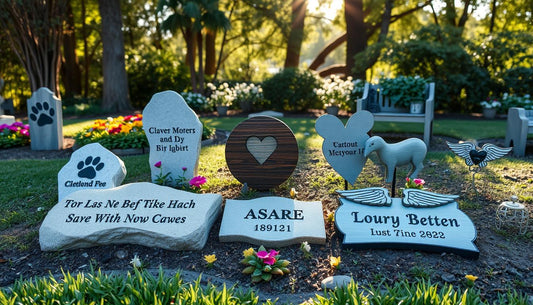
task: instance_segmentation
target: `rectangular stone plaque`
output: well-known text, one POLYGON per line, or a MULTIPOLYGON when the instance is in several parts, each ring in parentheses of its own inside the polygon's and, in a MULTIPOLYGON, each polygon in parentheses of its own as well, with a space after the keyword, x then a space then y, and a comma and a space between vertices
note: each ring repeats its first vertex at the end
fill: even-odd
POLYGON ((98 245, 130 243, 173 250, 197 250, 203 248, 207 240, 210 228, 220 212, 222 201, 221 194, 199 194, 183 191, 146 182, 140 182, 109 189, 89 189, 77 191, 68 195, 50 210, 42 224, 39 233, 40 246, 43 251, 51 251, 67 249, 88 247, 98 245))
POLYGON ((280 197, 264 197, 250 200, 226 200, 219 236, 221 242, 248 242, 269 247, 278 247, 296 244, 306 241, 317 244, 324 244, 326 239, 322 206, 320 201, 306 202, 280 197))

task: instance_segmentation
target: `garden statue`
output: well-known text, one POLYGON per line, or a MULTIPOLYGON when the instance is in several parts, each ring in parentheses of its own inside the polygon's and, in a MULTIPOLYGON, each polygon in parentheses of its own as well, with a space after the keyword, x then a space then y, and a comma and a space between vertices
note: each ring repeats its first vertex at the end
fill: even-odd
POLYGON ((465 160, 466 165, 468 165, 469 169, 472 173, 472 184, 476 195, 478 194, 477 190, 475 186, 475 174, 479 172, 482 168, 486 166, 489 161, 495 160, 500 158, 510 152, 512 148, 502 148, 492 144, 488 143, 484 144, 482 148, 478 148, 474 143, 470 142, 466 142, 458 143, 454 144, 447 141, 448 148, 457 155, 465 160))
POLYGON ((410 164, 412 166, 408 175, 411 178, 416 178, 420 170, 423 170, 423 161, 425 158, 427 152, 427 148, 424 142, 417 138, 410 138, 397 143, 389 144, 384 141, 380 136, 373 136, 366 141, 364 154, 367 158, 371 153, 375 151, 378 157, 380 162, 384 164, 386 169, 385 178, 386 183, 392 182, 395 175, 395 167, 410 164))

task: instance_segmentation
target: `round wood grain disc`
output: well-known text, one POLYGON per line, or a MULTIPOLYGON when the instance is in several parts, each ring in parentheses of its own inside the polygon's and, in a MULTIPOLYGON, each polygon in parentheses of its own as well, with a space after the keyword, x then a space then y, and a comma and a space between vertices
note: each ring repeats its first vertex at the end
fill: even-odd
POLYGON ((298 160, 298 145, 293 133, 287 125, 281 121, 275 118, 266 116, 258 116, 246 120, 237 125, 231 133, 226 144, 225 155, 227 164, 229 169, 236 179, 242 183, 246 183, 250 187, 262 190, 273 188, 278 186, 288 179, 296 167, 298 160))

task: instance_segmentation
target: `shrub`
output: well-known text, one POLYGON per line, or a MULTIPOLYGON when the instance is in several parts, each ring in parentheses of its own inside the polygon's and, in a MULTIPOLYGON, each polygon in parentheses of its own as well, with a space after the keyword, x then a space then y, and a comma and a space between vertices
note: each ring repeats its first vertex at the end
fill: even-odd
POLYGON ((409 107, 411 102, 417 102, 421 103, 424 102, 424 95, 426 82, 423 78, 408 76, 397 76, 399 77, 386 79, 386 78, 380 79, 381 92, 384 96, 388 96, 392 104, 401 107, 409 107))
POLYGON ((351 77, 349 77, 345 80, 343 80, 337 75, 326 78, 322 83, 320 88, 315 88, 314 90, 320 100, 325 107, 332 106, 336 106, 340 108, 340 109, 349 110, 352 108, 350 106, 351 96, 354 89, 354 83, 351 77))
POLYGON ((181 95, 189 106, 190 107, 196 112, 208 112, 212 111, 213 104, 209 103, 208 100, 203 95, 199 93, 189 92, 182 92, 181 95))
POLYGON ((29 125, 26 125, 20 122, 15 122, 10 125, 4 124, 0 125, 0 148, 7 148, 19 146, 24 146, 29 144, 30 142, 29 125))
POLYGON ((76 97, 72 97, 70 98, 66 98, 62 100, 62 107, 63 115, 94 115, 101 114, 102 110, 100 105, 102 100, 92 98, 76 97))
POLYGON ((275 110, 280 111, 301 112, 313 108, 322 108, 320 101, 313 90, 321 85, 318 80, 312 72, 306 70, 302 71, 292 68, 288 68, 266 80, 263 84, 264 97, 271 102, 271 107, 275 110))
POLYGON ((520 67, 512 69, 506 70, 503 76, 503 78, 507 92, 511 92, 513 94, 520 95, 533 94, 533 68, 520 67))

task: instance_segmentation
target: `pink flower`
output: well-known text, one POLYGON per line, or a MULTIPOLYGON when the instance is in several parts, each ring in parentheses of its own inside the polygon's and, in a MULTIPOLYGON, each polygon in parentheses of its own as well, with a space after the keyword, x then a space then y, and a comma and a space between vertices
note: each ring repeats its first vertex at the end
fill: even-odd
POLYGON ((426 182, 422 179, 414 179, 414 183, 417 185, 424 185, 425 183, 426 182))
POLYGON ((206 183, 207 179, 205 177, 201 176, 195 176, 197 177, 193 177, 189 182, 190 187, 191 186, 198 187, 198 188, 205 183, 206 183))
POLYGON ((407 181, 405 182, 410 182, 410 178, 408 177, 407 176, 405 180, 407 181))
POLYGON ((162 164, 161 160, 160 162, 159 160, 158 162, 153 165, 157 168, 160 168, 162 164))
POLYGON ((273 265, 276 261, 275 257, 268 257, 263 259, 263 263, 267 264, 268 265, 273 265))
POLYGON ((187 171, 187 167, 182 167, 182 171, 185 171, 183 172, 187 171))
POLYGON ((270 257, 274 257, 278 255, 279 253, 278 251, 271 249, 269 253, 269 254, 270 257))
POLYGON ((269 257, 269 253, 266 251, 258 251, 256 255, 257 255, 258 258, 264 259, 269 257))

